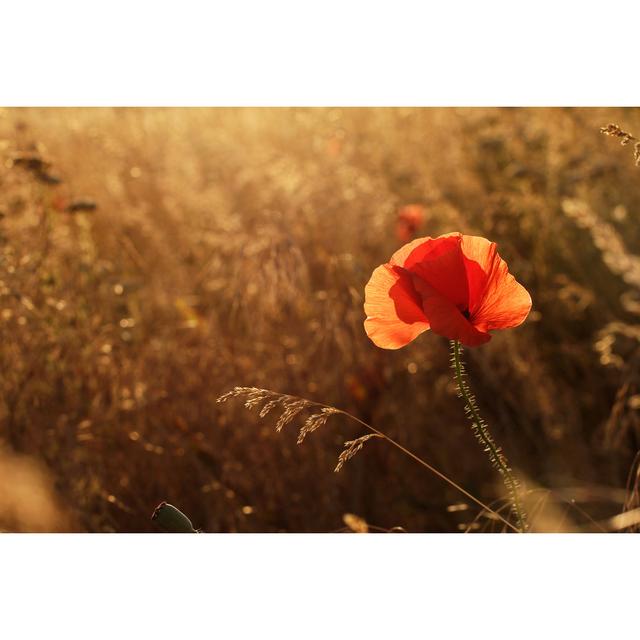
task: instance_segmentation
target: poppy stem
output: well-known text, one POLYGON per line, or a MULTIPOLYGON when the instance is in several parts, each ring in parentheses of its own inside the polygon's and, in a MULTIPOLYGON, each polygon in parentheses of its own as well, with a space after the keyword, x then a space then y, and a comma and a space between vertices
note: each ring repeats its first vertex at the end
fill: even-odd
POLYGON ((473 432, 480 444, 487 453, 492 464, 500 473, 509 495, 519 531, 526 532, 528 528, 527 519, 519 498, 519 483, 514 475, 502 450, 496 443, 489 431, 488 426, 479 414, 475 397, 471 392, 467 382, 464 364, 461 357, 462 347, 458 340, 451 340, 452 356, 452 366, 455 371, 455 376, 458 389, 458 394, 465 402, 465 412, 471 423, 473 432))

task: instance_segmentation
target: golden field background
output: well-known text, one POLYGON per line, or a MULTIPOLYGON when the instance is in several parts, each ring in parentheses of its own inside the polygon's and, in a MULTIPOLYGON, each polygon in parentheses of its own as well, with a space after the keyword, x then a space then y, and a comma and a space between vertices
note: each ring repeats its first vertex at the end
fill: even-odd
MULTIPOLYGON (((452 381, 446 340, 430 333, 396 353, 379 350, 363 334, 363 289, 371 272, 401 244, 397 234, 398 210, 411 203, 425 208, 418 236, 457 230, 494 239, 511 270, 533 295, 533 312, 523 327, 496 334, 489 345, 465 351, 470 381, 488 423, 530 491, 529 511, 538 516, 538 530, 615 529, 610 518, 639 507, 635 454, 640 448, 639 410, 640 270, 640 168, 634 165, 633 148, 598 132, 611 121, 640 136, 640 111, 632 109, 1 109, 0 115, 0 529, 11 531, 154 531, 150 513, 162 499, 177 505, 204 531, 338 531, 354 513, 376 530, 465 531, 478 512, 450 487, 385 442, 373 440, 337 475, 332 472, 344 442, 362 434, 355 424, 337 415, 297 447, 295 424, 276 434, 273 415, 262 419, 236 401, 218 405, 215 399, 237 385, 264 387, 334 405, 379 428, 488 503, 501 495, 501 485, 473 438, 452 381)), ((493 522, 480 518, 477 529, 494 530, 493 522)))

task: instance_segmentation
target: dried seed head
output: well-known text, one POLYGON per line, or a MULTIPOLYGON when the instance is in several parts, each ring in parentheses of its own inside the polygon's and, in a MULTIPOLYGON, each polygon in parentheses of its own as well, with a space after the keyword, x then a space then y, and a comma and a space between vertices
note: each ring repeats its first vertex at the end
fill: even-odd
POLYGON ((326 424, 328 417, 339 412, 338 410, 332 407, 324 407, 320 413, 311 415, 306 421, 300 430, 297 442, 299 445, 303 442, 306 436, 326 424))
POLYGON ((276 424, 276 431, 279 432, 297 416, 309 403, 301 399, 290 402, 283 402, 284 410, 276 424))
POLYGON ((334 471, 339 472, 347 461, 353 458, 363 447, 365 442, 366 442, 372 438, 379 437, 384 437, 378 434, 368 434, 353 440, 344 442, 345 449, 343 451, 339 456, 337 465, 334 471))
POLYGON ((634 154, 634 161, 636 166, 640 166, 640 141, 633 135, 623 130, 618 125, 611 123, 606 126, 600 128, 600 132, 608 136, 615 137, 620 140, 621 145, 625 146, 631 142, 635 142, 633 154, 634 154))
POLYGON ((620 139, 622 145, 627 145, 630 141, 635 140, 635 137, 629 133, 624 131, 617 124, 611 123, 606 126, 600 128, 600 132, 608 136, 616 137, 620 139))

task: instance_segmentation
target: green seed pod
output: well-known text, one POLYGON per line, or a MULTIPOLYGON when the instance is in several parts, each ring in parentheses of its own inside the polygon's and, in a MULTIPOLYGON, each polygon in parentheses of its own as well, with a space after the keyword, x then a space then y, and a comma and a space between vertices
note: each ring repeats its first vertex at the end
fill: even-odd
POLYGON ((162 530, 168 533, 197 533, 188 517, 173 505, 163 501, 154 511, 151 519, 155 521, 162 530))

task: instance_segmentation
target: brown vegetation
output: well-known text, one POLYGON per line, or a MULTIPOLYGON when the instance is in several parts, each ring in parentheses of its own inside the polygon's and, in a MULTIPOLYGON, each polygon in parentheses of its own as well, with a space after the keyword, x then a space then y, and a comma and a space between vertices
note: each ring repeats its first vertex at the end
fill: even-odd
MULTIPOLYGON (((318 429, 312 422, 300 447, 295 440, 309 413, 302 413, 278 435, 275 416, 246 411, 240 402, 215 403, 234 386, 266 388, 338 407, 377 427, 489 504, 502 490, 466 424, 448 363, 448 342, 428 332, 402 351, 385 352, 372 345, 363 331, 363 288, 371 272, 397 248, 398 212, 409 204, 422 207, 416 235, 436 235, 453 230, 490 237, 533 298, 533 311, 523 327, 495 335, 489 345, 465 351, 472 386, 489 425, 532 492, 528 512, 546 510, 545 530, 589 529, 640 506, 636 452, 640 449, 640 251, 640 171, 627 151, 598 131, 613 121, 621 132, 640 131, 640 111, 621 109, 9 109, 0 111, 0 433, 0 530, 153 531, 151 513, 162 499, 180 507, 204 531, 316 531, 359 530, 455 531, 468 529, 478 513, 476 506, 386 441, 374 437, 338 474, 332 473, 344 444, 364 435, 358 425, 337 413, 318 429)), ((495 526, 481 517, 470 529, 495 526)))

